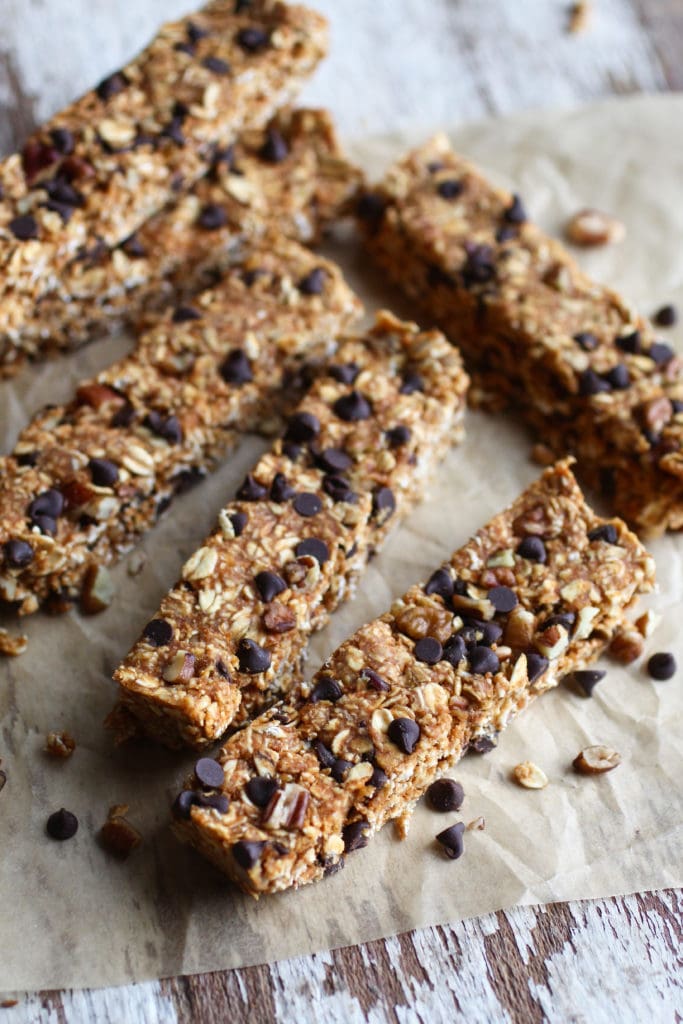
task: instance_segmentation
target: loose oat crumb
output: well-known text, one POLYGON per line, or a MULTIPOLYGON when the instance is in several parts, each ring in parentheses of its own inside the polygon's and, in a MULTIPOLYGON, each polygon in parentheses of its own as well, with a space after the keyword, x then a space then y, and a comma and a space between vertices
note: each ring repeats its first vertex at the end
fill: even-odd
POLYGON ((141 833, 124 817, 128 810, 128 805, 113 805, 109 811, 107 820, 100 830, 99 835, 99 841, 106 850, 119 859, 124 860, 142 843, 141 833))
POLYGON ((394 827, 398 840, 403 841, 407 837, 409 830, 411 821, 412 813, 411 811, 407 811, 394 820, 394 827))
POLYGON ((565 226, 565 235, 570 242, 581 247, 594 247, 621 242, 625 238, 626 230, 624 224, 615 218, 601 211, 594 209, 582 209, 572 216, 565 226))
POLYGON ((548 784, 548 779, 544 772, 536 765, 532 762, 526 761, 516 765, 512 773, 514 779, 520 786, 530 789, 540 789, 545 788, 548 784))
POLYGON ((485 830, 485 820, 483 816, 479 816, 468 823, 466 827, 467 830, 470 831, 476 830, 481 831, 485 830))
POLYGON ((69 758, 73 753, 76 747, 76 743, 72 736, 66 732, 49 732, 46 737, 45 752, 54 757, 64 759, 69 758))
POLYGON ((21 655, 26 651, 28 643, 28 636, 21 634, 17 635, 13 635, 3 628, 0 628, 0 655, 15 657, 21 655))
POLYGON ((127 563, 127 572, 129 576, 134 577, 140 574, 146 564, 147 558, 146 554, 141 550, 133 553, 127 563))
POLYGON ((569 9, 568 31, 573 34, 577 34, 586 30, 591 19, 592 13, 592 4, 587 0, 577 0, 569 9))
POLYGON ((582 750, 573 761, 573 768, 580 774, 601 774, 612 770, 621 763, 621 756, 617 751, 603 745, 593 745, 582 750))

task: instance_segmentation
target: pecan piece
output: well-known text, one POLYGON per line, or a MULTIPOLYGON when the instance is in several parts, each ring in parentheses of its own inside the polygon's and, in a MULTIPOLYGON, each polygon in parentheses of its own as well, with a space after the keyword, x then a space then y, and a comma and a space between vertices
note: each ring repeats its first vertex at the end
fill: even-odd
POLYGON ((267 632, 279 634, 295 628, 296 624, 296 616, 293 610, 277 601, 272 601, 263 614, 263 625, 267 632))

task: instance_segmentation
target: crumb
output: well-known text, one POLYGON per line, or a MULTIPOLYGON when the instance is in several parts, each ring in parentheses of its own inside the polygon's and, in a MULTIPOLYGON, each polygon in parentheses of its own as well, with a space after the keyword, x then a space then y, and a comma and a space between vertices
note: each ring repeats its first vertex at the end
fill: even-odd
POLYGON ((106 822, 99 831, 99 843, 109 852, 120 860, 126 860, 133 850, 141 844, 142 837, 138 830, 124 817, 128 810, 128 805, 115 805, 110 808, 106 822))
POLYGON ((586 30, 591 19, 592 13, 592 6, 589 0, 578 0, 569 8, 569 14, 568 31, 572 34, 577 34, 586 30))
POLYGON ((76 742, 70 734, 65 732, 51 732, 47 734, 44 751, 55 758, 66 759, 70 757, 76 748, 76 742))

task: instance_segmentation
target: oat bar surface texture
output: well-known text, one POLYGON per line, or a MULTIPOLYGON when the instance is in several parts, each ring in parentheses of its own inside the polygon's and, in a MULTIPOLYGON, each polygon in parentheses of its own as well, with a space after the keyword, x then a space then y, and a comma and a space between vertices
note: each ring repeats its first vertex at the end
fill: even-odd
POLYGON ((647 535, 683 528, 683 361, 617 293, 588 279, 560 243, 549 238, 528 221, 521 199, 490 185, 475 168, 453 152, 445 136, 441 134, 394 165, 380 185, 362 199, 359 210, 368 249, 389 276, 420 302, 427 313, 460 346, 480 395, 514 408, 557 454, 575 453, 582 478, 605 494, 615 511, 647 535))
POLYGON ((424 332, 383 312, 365 335, 341 338, 331 363, 323 368, 289 421, 285 434, 251 471, 234 500, 221 511, 217 527, 183 567, 182 575, 115 674, 122 705, 111 721, 122 737, 133 726, 171 746, 185 744, 200 747, 219 738, 230 725, 241 724, 288 691, 302 676, 302 659, 310 634, 324 625, 333 609, 353 591, 357 577, 392 527, 422 498, 429 478, 447 447, 461 440, 467 380, 457 352, 438 331, 424 332))
POLYGON ((336 266, 294 243, 274 236, 246 250, 220 281, 193 301, 161 316, 140 338, 134 353, 81 384, 69 405, 46 408, 20 435, 12 455, 0 458, 0 599, 29 614, 45 601, 71 599, 84 592, 86 605, 104 570, 150 528, 178 491, 197 481, 235 441, 235 431, 279 429, 279 407, 301 388, 300 374, 308 363, 328 357, 336 334, 360 315, 362 308, 336 266))
POLYGON ((306 8, 263 0, 240 6, 233 0, 215 0, 191 17, 163 26, 152 43, 131 62, 53 118, 28 140, 22 152, 0 163, 0 271, 0 333, 13 332, 19 347, 22 322, 31 314, 36 298, 56 287, 61 269, 83 248, 118 245, 181 190, 189 187, 204 175, 215 158, 217 148, 231 144, 242 127, 261 128, 277 109, 290 100, 327 50, 327 28, 324 19, 306 8))
POLYGON ((421 585, 413 586, 386 614, 358 630, 335 651, 313 678, 230 738, 217 756, 224 778, 193 777, 174 805, 175 830, 254 897, 310 882, 342 867, 343 857, 366 843, 368 836, 391 819, 404 816, 441 771, 452 766, 476 738, 494 736, 537 695, 556 685, 562 676, 593 661, 623 624, 626 610, 653 585, 654 563, 633 533, 618 519, 602 520, 587 506, 566 462, 549 469, 506 510, 494 518, 421 585))

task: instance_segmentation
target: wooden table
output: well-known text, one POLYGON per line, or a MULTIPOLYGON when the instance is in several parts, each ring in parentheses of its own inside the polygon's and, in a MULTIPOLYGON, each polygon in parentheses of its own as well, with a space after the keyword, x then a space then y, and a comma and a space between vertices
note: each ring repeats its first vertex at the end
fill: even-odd
MULTIPOLYGON (((0 1010, 1 1023, 58 1021, 137 1022, 286 1022, 323 1021, 327 1024, 442 1022, 589 1022, 680 1022, 683 1012, 680 967, 683 896, 669 891, 614 899, 517 909, 446 927, 426 929, 360 946, 252 968, 98 991, 19 994, 17 1006, 0 1010)), ((334 19, 334 53, 306 98, 332 107, 346 136, 420 123, 426 128, 531 107, 565 106, 608 94, 683 88, 683 4, 678 0, 594 0, 593 20, 583 35, 568 35, 566 0, 372 0, 310 0, 334 19)), ((3 0, 3 31, 0 46, 0 146, 10 150, 34 124, 131 54, 160 20, 191 7, 185 0, 136 0, 135 4, 113 5, 110 0, 3 0)))

